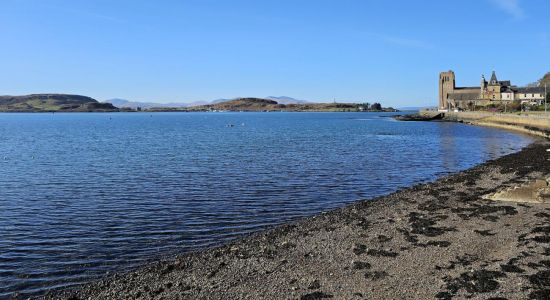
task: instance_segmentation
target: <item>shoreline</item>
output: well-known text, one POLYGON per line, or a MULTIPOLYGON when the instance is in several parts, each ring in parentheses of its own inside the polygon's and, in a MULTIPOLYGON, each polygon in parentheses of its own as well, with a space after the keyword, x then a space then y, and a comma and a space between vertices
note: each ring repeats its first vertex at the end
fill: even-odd
POLYGON ((446 112, 443 120, 449 121, 466 123, 474 125, 491 127, 517 131, 546 138, 550 138, 550 114, 541 114, 525 113, 521 114, 503 113, 466 112, 446 112))
POLYGON ((465 124, 497 128, 515 131, 546 138, 550 138, 550 114, 534 113, 524 113, 520 114, 516 113, 469 112, 447 112, 425 111, 421 111, 415 114, 401 115, 396 116, 395 119, 403 121, 429 121, 452 122, 467 123, 465 124))
POLYGON ((520 151, 440 179, 431 183, 421 184, 369 200, 361 200, 346 206, 241 238, 221 246, 180 255, 170 259, 143 266, 136 270, 72 288, 52 291, 43 298, 50 299, 253 299, 261 298, 318 299, 330 298, 341 299, 390 299, 403 298, 426 299, 449 299, 470 296, 474 299, 486 299, 491 296, 509 298, 527 298, 538 299, 550 296, 550 226, 550 204, 499 202, 481 199, 484 195, 550 174, 549 153, 550 143, 546 140, 539 140, 520 151))

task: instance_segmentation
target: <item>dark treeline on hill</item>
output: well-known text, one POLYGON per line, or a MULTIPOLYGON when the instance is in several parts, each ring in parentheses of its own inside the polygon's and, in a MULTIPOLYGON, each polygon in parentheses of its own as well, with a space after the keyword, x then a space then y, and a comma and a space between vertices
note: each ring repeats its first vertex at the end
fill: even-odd
POLYGON ((0 96, 0 112, 104 112, 119 111, 118 108, 109 103, 101 103, 94 99, 86 96, 63 94, 30 94, 32 95, 16 96, 0 96))
POLYGON ((285 104, 280 104, 274 100, 258 98, 241 98, 213 104, 204 105, 182 108, 152 108, 147 111, 187 111, 191 112, 204 111, 244 111, 249 112, 276 111, 299 112, 356 112, 379 111, 397 111, 392 108, 383 108, 380 103, 375 103, 371 104, 367 103, 307 103, 285 104))

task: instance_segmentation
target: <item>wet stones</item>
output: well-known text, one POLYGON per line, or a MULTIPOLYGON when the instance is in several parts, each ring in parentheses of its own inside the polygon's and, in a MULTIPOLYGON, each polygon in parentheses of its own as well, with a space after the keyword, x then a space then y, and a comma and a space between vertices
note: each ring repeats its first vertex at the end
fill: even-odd
POLYGON ((518 213, 515 207, 511 206, 500 206, 494 205, 476 204, 472 204, 467 207, 454 208, 450 210, 464 220, 468 220, 472 218, 480 218, 485 220, 494 222, 502 216, 507 215, 515 215, 518 213))
POLYGON ((453 228, 443 227, 435 227, 438 220, 446 219, 446 216, 427 216, 416 212, 412 212, 408 214, 409 222, 412 228, 411 233, 416 234, 424 235, 429 237, 433 237, 441 235, 448 231, 457 231, 453 228))
POLYGON ((533 228, 530 232, 530 234, 523 234, 518 237, 519 246, 520 245, 526 245, 530 242, 533 242, 542 244, 546 244, 550 243, 550 226, 540 226, 533 228))
POLYGON ((536 290, 530 293, 529 295, 529 299, 550 299, 550 289, 545 289, 543 290, 536 290))
POLYGON ((539 268, 543 268, 550 269, 550 260, 543 260, 536 263, 534 262, 528 263, 528 266, 533 269, 538 270, 539 268))
POLYGON ((311 300, 326 299, 333 298, 333 295, 328 294, 318 291, 312 293, 306 294, 300 297, 300 300, 311 300))
POLYGON ((319 289, 321 286, 319 280, 314 280, 309 284, 308 289, 319 289))
POLYGON ((519 267, 512 264, 501 264, 500 266, 502 271, 508 273, 524 273, 525 271, 525 270, 519 267))
POLYGON ((368 271, 370 272, 366 272, 364 276, 365 276, 366 279, 377 280, 383 279, 387 277, 388 275, 388 273, 384 271, 368 271))
POLYGON ((434 201, 429 201, 418 206, 418 209, 424 211, 433 212, 441 210, 446 208, 448 207, 438 203, 437 203, 434 201))
POLYGON ((546 235, 547 236, 536 236, 532 238, 532 240, 538 243, 546 243, 544 244, 550 243, 550 236, 546 235))
POLYGON ((371 264, 367 262, 357 261, 353 261, 352 264, 352 268, 356 270, 369 269, 371 268, 371 264))
POLYGON ((460 290, 464 290, 471 295, 490 292, 496 290, 500 285, 496 279, 506 277, 505 273, 500 271, 478 270, 474 271, 461 273, 458 278, 445 278, 447 291, 438 293, 435 298, 442 299, 450 299, 457 294, 460 290))
POLYGON ((550 270, 546 269, 548 270, 539 271, 533 275, 529 275, 528 278, 530 282, 534 287, 534 291, 529 294, 531 299, 550 299, 550 270))
POLYGON ((378 257, 395 257, 399 254, 398 253, 391 251, 385 250, 371 249, 367 249, 366 251, 367 255, 378 257))
POLYGON ((430 242, 419 244, 418 245, 418 246, 425 247, 432 246, 444 248, 445 247, 449 247, 451 244, 451 242, 447 241, 428 241, 430 242))
POLYGON ((540 213, 536 213, 535 216, 539 218, 544 218, 548 220, 550 220, 550 213, 542 212, 538 212, 540 213))
POLYGON ((226 266, 226 264, 225 262, 221 262, 216 269, 215 269, 211 271, 207 274, 207 278, 211 278, 215 276, 216 276, 216 275, 222 268, 226 266))
POLYGON ((536 234, 536 236, 530 239, 534 241, 534 242, 541 243, 550 243, 550 226, 540 226, 532 229, 531 232, 532 234, 536 234))
POLYGON ((352 250, 355 255, 367 254, 368 255, 378 257, 395 257, 399 254, 395 252, 394 252, 389 249, 385 250, 381 249, 371 249, 367 248, 367 246, 363 244, 355 244, 352 250))
POLYGON ((392 237, 389 237, 385 235, 378 235, 377 237, 378 241, 383 243, 392 240, 392 237))
POLYGON ((175 266, 173 264, 169 264, 167 265, 162 269, 161 274, 165 275, 166 274, 170 273, 171 272, 175 269, 175 266))
POLYGON ((445 267, 438 266, 434 267, 438 270, 445 269, 449 270, 454 269, 458 266, 464 267, 467 266, 471 265, 474 261, 478 260, 478 256, 474 255, 466 254, 464 255, 455 257, 455 260, 449 261, 449 265, 445 267))
POLYGON ((474 232, 482 236, 493 236, 496 234, 494 233, 493 233, 489 230, 474 230, 474 232))
POLYGON ((528 276, 529 280, 533 285, 537 287, 541 287, 550 288, 550 270, 542 270, 544 271, 539 271, 536 273, 532 275, 528 276))
POLYGON ((363 230, 367 230, 371 224, 370 223, 368 220, 363 218, 364 219, 362 219, 358 222, 356 223, 356 227, 357 226, 363 229, 363 230))
POLYGON ((355 244, 352 250, 355 255, 360 255, 366 252, 367 248, 367 246, 362 244, 355 244))
POLYGON ((400 229, 397 231, 400 231, 404 236, 405 240, 414 245, 418 243, 418 239, 417 236, 412 234, 408 231, 404 229, 400 229))
POLYGON ((456 231, 456 228, 444 227, 436 227, 438 221, 447 219, 448 217, 444 215, 432 215, 428 216, 417 212, 412 212, 408 214, 410 227, 409 230, 403 228, 398 230, 404 235, 405 240, 417 247, 447 247, 451 245, 451 241, 438 240, 425 242, 423 243, 419 242, 418 235, 423 235, 427 237, 436 237, 450 231, 456 231))
POLYGON ((530 232, 533 233, 546 233, 546 234, 550 233, 550 226, 539 226, 541 227, 536 227, 530 232))

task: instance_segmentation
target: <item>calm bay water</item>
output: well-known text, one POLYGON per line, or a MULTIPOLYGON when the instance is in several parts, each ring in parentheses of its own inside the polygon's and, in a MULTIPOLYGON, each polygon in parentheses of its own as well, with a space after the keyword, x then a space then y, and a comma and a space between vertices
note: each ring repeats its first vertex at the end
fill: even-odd
POLYGON ((82 283, 112 271, 126 270, 155 257, 213 245, 262 228, 337 207, 356 200, 386 194, 403 187, 434 179, 444 174, 463 170, 485 161, 520 150, 532 140, 528 137, 499 130, 452 123, 398 122, 386 117, 391 114, 362 113, 87 113, 64 114, 0 114, 0 299, 18 291, 20 296, 41 293, 50 288, 82 283))

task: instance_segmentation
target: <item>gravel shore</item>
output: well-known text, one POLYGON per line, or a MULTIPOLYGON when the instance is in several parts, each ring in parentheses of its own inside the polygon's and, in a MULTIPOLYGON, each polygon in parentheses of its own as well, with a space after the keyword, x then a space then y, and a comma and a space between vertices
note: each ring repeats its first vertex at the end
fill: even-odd
POLYGON ((483 200, 482 196, 526 181, 550 175, 550 142, 538 141, 521 151, 483 164, 463 172, 442 178, 433 183, 417 185, 383 197, 354 203, 343 208, 307 218, 241 239, 220 247, 183 255, 170 260, 152 264, 126 274, 119 274, 73 289, 51 292, 46 299, 407 299, 550 299, 550 204, 502 202, 483 200))

